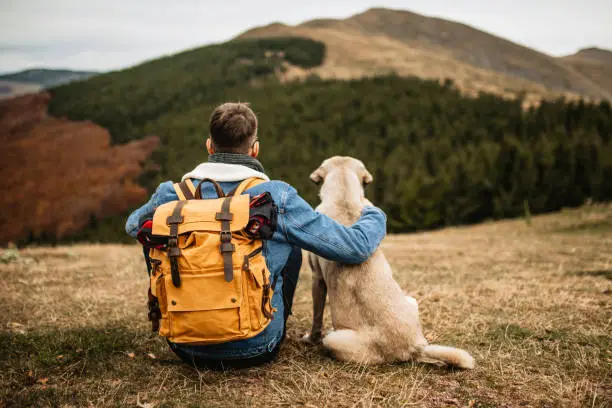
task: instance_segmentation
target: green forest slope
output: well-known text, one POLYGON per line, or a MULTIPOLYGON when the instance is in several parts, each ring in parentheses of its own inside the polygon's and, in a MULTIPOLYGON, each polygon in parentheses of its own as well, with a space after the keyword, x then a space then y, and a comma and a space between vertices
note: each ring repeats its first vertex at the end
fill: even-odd
MULTIPOLYGON (((587 199, 606 200, 612 198, 612 111, 609 103, 545 102, 537 109, 521 110, 521 100, 510 101, 484 94, 477 98, 465 98, 448 82, 442 85, 435 81, 389 76, 346 81, 310 79, 304 82, 281 84, 274 75, 290 64, 305 68, 320 65, 326 55, 323 43, 299 38, 242 40, 200 48, 156 60, 122 71, 96 76, 86 81, 61 86, 52 90, 51 114, 75 119, 89 119, 109 129, 115 142, 124 142, 153 134, 159 136, 162 142, 141 182, 152 191, 161 180, 176 179, 207 157, 203 145, 207 132, 208 116, 215 105, 228 100, 250 101, 260 120, 261 159, 270 175, 293 184, 314 206, 317 202, 315 186, 309 182, 308 175, 323 159, 332 155, 350 155, 362 159, 375 177, 366 194, 387 212, 391 231, 409 231, 521 215, 527 206, 533 214, 581 204, 587 199)), ((114 241, 123 238, 122 217, 111 220, 92 220, 92 228, 75 238, 114 241)))

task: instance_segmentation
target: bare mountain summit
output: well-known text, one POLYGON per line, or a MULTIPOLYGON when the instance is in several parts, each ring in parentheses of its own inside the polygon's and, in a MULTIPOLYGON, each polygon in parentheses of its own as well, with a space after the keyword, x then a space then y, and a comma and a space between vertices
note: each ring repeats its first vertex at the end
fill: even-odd
MULTIPOLYGON (((395 72, 400 75, 413 75, 424 78, 453 79, 461 90, 469 94, 486 91, 506 96, 513 96, 525 92, 528 101, 564 95, 570 97, 581 96, 612 99, 612 88, 607 77, 590 69, 580 69, 566 58, 556 58, 460 23, 429 17, 406 11, 374 8, 343 20, 333 19, 319 19, 292 26, 276 23, 244 32, 239 38, 276 36, 283 35, 307 37, 322 41, 327 45, 327 55, 324 64, 307 72, 289 69, 285 75, 289 79, 315 73, 325 78, 349 78, 395 72)), ((592 59, 606 59, 598 52, 583 50, 592 59)), ((609 68, 609 62, 602 62, 604 71, 609 68)), ((609 51, 601 50, 606 56, 609 51)))
POLYGON ((608 50, 595 47, 591 47, 589 48, 585 48, 580 50, 576 53, 572 55, 563 58, 573 60, 586 60, 600 63, 605 64, 612 66, 612 50, 608 50))

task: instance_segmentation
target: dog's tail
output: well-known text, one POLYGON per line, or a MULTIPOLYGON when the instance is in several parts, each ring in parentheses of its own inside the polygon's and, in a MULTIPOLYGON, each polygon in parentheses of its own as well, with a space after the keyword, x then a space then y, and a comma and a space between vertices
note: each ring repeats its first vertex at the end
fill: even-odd
POLYGON ((418 361, 428 363, 436 364, 441 366, 448 365, 456 366, 456 367, 464 369, 473 369, 475 364, 474 359, 467 351, 457 348, 446 346, 430 344, 424 347, 421 354, 418 358, 418 361))

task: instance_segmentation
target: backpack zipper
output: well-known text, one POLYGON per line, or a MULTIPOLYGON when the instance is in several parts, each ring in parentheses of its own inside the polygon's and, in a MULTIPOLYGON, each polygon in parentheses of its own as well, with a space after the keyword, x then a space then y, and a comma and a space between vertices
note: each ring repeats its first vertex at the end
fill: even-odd
POLYGON ((262 301, 261 309, 264 316, 269 319, 273 319, 273 313, 271 303, 271 298, 270 294, 271 290, 271 286, 270 282, 267 278, 264 270, 262 270, 262 273, 264 281, 262 301))
POLYGON ((249 263, 249 259, 252 258, 262 252, 263 246, 261 246, 253 251, 247 255, 244 256, 243 267, 241 268, 245 271, 249 271, 250 269, 249 263))
POLYGON ((154 258, 151 258, 150 261, 151 267, 152 265, 151 271, 151 275, 154 276, 159 272, 159 269, 161 265, 162 261, 154 258))

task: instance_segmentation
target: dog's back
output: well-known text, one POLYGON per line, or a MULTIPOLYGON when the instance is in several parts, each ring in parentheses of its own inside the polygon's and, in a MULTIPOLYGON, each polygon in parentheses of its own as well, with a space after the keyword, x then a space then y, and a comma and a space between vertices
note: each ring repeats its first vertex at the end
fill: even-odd
MULTIPOLYGON (((328 300, 331 310, 332 321, 334 329, 348 329, 366 331, 384 355, 384 360, 408 359, 421 346, 425 345, 426 341, 421 332, 417 306, 409 302, 392 275, 392 270, 380 248, 365 262, 358 265, 346 265, 326 260, 313 254, 309 254, 309 261, 314 270, 319 270, 328 288, 328 300)), ((358 217, 348 216, 342 209, 319 206, 317 210, 346 225, 352 225, 358 217)))

